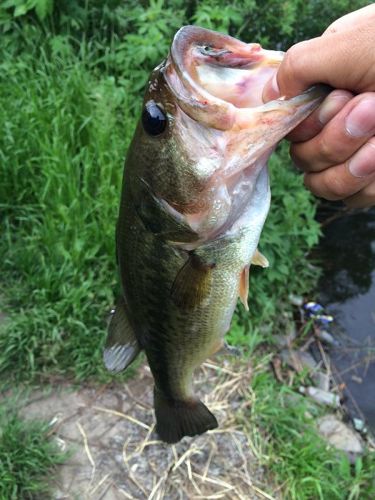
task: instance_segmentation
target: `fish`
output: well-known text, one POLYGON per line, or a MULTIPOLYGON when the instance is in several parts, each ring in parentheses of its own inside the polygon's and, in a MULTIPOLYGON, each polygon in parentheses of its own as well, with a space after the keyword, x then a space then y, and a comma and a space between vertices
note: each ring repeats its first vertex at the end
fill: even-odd
POLYGON ((229 330, 238 297, 248 310, 249 265, 268 266, 268 262, 258 249, 259 238, 270 206, 270 192, 267 160, 279 141, 317 108, 327 93, 325 88, 316 85, 297 97, 263 103, 262 94, 265 83, 275 74, 284 56, 283 52, 263 49, 258 43, 245 43, 230 36, 195 26, 184 26, 175 35, 167 58, 157 66, 150 76, 145 93, 141 116, 127 153, 116 233, 116 250, 122 292, 110 321, 103 357, 108 371, 117 372, 126 369, 143 350, 154 378, 154 402, 157 435, 166 443, 176 443, 185 436, 195 436, 218 427, 217 419, 193 391, 193 373, 206 359, 225 347, 225 335, 229 330))

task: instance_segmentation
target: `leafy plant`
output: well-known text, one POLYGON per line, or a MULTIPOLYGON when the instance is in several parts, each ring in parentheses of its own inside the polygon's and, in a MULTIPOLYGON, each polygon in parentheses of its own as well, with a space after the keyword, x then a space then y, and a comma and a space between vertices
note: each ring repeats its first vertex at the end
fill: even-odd
MULTIPOLYGON (((236 1, 230 5, 214 0, 192 2, 153 0, 144 4, 130 0, 125 5, 118 0, 97 1, 83 4, 75 0, 53 3, 53 14, 45 18, 43 27, 30 13, 37 5, 36 1, 9 0, 0 7, 2 12, 15 12, 15 7, 27 6, 24 16, 17 16, 17 22, 0 22, 2 37, 0 82, 2 86, 0 120, 3 133, 0 139, 1 162, 0 219, 3 236, 0 246, 4 258, 1 263, 3 297, 12 320, 0 336, 0 372, 4 373, 14 367, 20 373, 38 373, 49 370, 72 371, 80 378, 97 372, 105 333, 106 315, 112 304, 116 278, 113 237, 125 150, 133 131, 142 96, 142 89, 151 69, 166 55, 174 31, 184 23, 193 22, 239 35, 246 40, 261 40, 273 46, 292 42, 298 26, 299 38, 316 33, 327 23, 328 9, 320 1, 306 4, 298 0, 280 3, 269 0, 261 4, 253 0, 236 1), (318 6, 325 14, 319 15, 318 6)), ((290 169, 285 147, 271 161, 273 202, 260 244, 270 263, 269 270, 251 269, 250 284, 250 316, 239 307, 231 339, 234 343, 249 344, 253 334, 258 340, 279 327, 288 311, 287 296, 291 293, 303 294, 313 287, 318 272, 306 262, 306 254, 319 238, 319 227, 314 221, 315 203, 302 184, 301 178, 290 169)), ((350 7, 347 1, 336 0, 330 7, 329 16, 336 17, 350 7)))
POLYGON ((48 15, 52 13, 54 2, 54 0, 4 0, 2 7, 4 9, 14 9, 13 12, 14 17, 22 16, 35 9, 35 11, 39 19, 39 20, 43 21, 48 15))
POLYGON ((135 93, 143 89, 151 70, 165 58, 168 53, 170 42, 174 34, 183 23, 184 15, 184 10, 165 6, 163 0, 151 0, 147 7, 138 4, 128 12, 128 19, 131 24, 131 31, 125 34, 114 46, 112 51, 103 57, 102 61, 117 74, 122 74, 122 81, 128 92, 135 93))
MULTIPOLYGON (((6 0, 0 3, 0 128, 0 254, 0 309, 7 313, 7 321, 0 322, 0 374, 4 385, 15 378, 31 381, 57 374, 81 380, 93 377, 100 381, 106 377, 101 360, 107 317, 118 289, 114 250, 114 231, 117 214, 124 156, 139 113, 144 85, 151 70, 166 56, 173 34, 181 25, 193 23, 232 34, 246 41, 257 41, 269 48, 285 49, 297 41, 319 35, 334 19, 369 2, 344 0, 304 2, 300 0, 277 1, 235 0, 229 4, 221 0, 186 1, 180 0, 92 0, 85 2, 78 0, 6 0)), ((314 220, 315 202, 303 186, 301 178, 290 168, 286 147, 282 147, 271 159, 272 206, 259 246, 272 265, 266 271, 252 266, 250 280, 250 315, 239 306, 229 337, 230 341, 252 353, 257 346, 289 321, 290 309, 287 298, 290 293, 307 294, 314 285, 318 272, 307 260, 307 252, 318 241, 319 227, 314 220)), ((372 456, 357 461, 354 470, 342 456, 330 455, 311 429, 303 399, 289 407, 290 388, 277 388, 267 373, 257 372, 253 383, 257 395, 251 414, 246 416, 254 431, 262 428, 262 434, 253 434, 269 459, 266 463, 286 486, 288 498, 341 498, 348 493, 349 498, 371 498, 371 476, 375 466, 372 456)), ((24 422, 16 413, 1 406, 0 414, 0 498, 40 498, 45 490, 39 478, 50 471, 59 460, 46 439, 45 427, 24 422)))

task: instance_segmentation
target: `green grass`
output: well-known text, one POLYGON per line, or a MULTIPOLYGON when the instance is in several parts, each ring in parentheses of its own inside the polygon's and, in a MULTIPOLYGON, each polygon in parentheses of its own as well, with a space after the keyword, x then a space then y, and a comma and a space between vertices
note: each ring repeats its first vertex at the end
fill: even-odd
MULTIPOLYGON (((16 23, 12 20, 13 6, 23 6, 33 14, 33 5, 53 2, 17 0, 0 9, 0 129, 0 310, 6 311, 8 321, 0 323, 0 376, 4 385, 18 379, 32 382, 58 375, 66 378, 103 380, 108 378, 101 361, 107 318, 119 288, 115 263, 114 236, 125 151, 133 132, 142 97, 142 88, 151 69, 165 56, 172 34, 180 25, 192 22, 215 29, 228 30, 249 41, 261 40, 271 49, 280 43, 285 47, 305 36, 315 36, 326 27, 328 16, 332 19, 354 7, 348 0, 309 3, 268 1, 266 6, 249 0, 228 6, 217 0, 199 2, 161 1, 140 4, 136 1, 86 2, 84 9, 78 1, 53 3, 54 13, 42 24, 31 16, 16 23)), ((254 374, 253 389, 255 397, 251 413, 244 420, 250 427, 264 463, 284 486, 285 498, 299 499, 373 498, 374 458, 368 455, 351 467, 345 458, 329 450, 316 436, 313 424, 316 410, 303 398, 292 396, 290 388, 277 385, 266 369, 259 369, 254 374)), ((301 178, 290 168, 285 146, 271 159, 272 199, 270 214, 263 232, 260 247, 272 266, 266 270, 251 268, 249 314, 239 307, 229 337, 231 343, 242 346, 250 353, 291 321, 291 307, 287 300, 289 293, 306 294, 314 287, 318 273, 307 261, 307 252, 318 241, 319 227, 314 220, 315 202, 303 186, 301 178)), ((45 424, 24 422, 15 411, 1 407, 0 412, 0 498, 43 498, 44 480, 60 457, 47 438, 45 424)), ((366 2, 354 2, 357 7, 366 2)))
POLYGON ((50 498, 50 492, 55 466, 62 463, 65 457, 58 449, 49 436, 51 430, 47 424, 37 421, 28 421, 19 416, 16 409, 10 404, 2 401, 0 409, 0 499, 5 500, 40 500, 44 498, 50 498))
POLYGON ((114 250, 114 233, 124 153, 133 123, 127 115, 127 97, 110 77, 96 78, 79 58, 49 61, 43 52, 34 62, 32 57, 5 60, 1 66, 0 84, 3 90, 0 98, 2 135, 0 139, 0 199, 2 238, 0 243, 1 261, 1 293, 11 320, 0 337, 0 373, 15 372, 28 377, 43 371, 64 373, 73 372, 80 378, 98 372, 107 316, 111 307, 117 280, 114 250))
MULTIPOLYGON (((0 326, 0 375, 32 380, 37 377, 64 374, 79 380, 92 377, 102 380, 107 376, 101 361, 107 318, 118 290, 117 270, 115 263, 114 231, 118 208, 125 151, 135 128, 135 113, 140 110, 141 92, 129 92, 129 83, 116 78, 97 62, 97 53, 84 43, 77 54, 63 44, 56 44, 56 37, 48 37, 35 48, 31 45, 18 57, 4 49, 0 70, 0 84, 3 91, 0 96, 0 127, 4 132, 0 138, 0 223, 1 230, 0 296, 9 318, 7 325, 0 326)), ((313 219, 315 208, 311 195, 304 189, 301 179, 287 167, 289 162, 285 150, 272 160, 273 192, 272 209, 261 240, 261 248, 271 262, 268 270, 251 269, 250 315, 238 308, 237 322, 241 329, 230 337, 231 342, 247 346, 255 339, 249 335, 258 331, 263 339, 276 328, 288 294, 309 290, 314 283, 313 274, 306 264, 305 253, 318 239, 318 225, 313 219)))
POLYGON ((325 500, 352 500, 356 499, 367 500, 373 499, 375 495, 375 453, 367 451, 363 457, 357 459, 354 465, 350 464, 346 455, 330 447, 317 434, 315 426, 316 419, 323 411, 296 391, 299 380, 293 388, 277 382, 269 371, 267 358, 257 359, 252 382, 252 401, 251 412, 242 418, 242 423, 248 428, 263 465, 273 473, 278 484, 282 485, 284 498, 295 500, 320 499, 325 500))

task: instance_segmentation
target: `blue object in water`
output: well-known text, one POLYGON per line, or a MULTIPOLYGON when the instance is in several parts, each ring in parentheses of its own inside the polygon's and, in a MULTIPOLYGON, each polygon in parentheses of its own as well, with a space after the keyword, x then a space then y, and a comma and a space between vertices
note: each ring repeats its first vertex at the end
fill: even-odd
POLYGON ((333 316, 329 315, 317 315, 314 319, 319 325, 323 326, 327 326, 331 324, 334 320, 333 316))
POLYGON ((303 307, 308 317, 315 317, 319 315, 324 312, 324 309, 322 305, 318 303, 314 302, 309 302, 303 305, 303 307))

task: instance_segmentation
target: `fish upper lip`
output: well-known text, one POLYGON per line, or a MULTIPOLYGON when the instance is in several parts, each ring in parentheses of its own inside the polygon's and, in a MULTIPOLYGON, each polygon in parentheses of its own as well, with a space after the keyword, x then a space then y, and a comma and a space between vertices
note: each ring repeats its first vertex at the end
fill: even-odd
MULTIPOLYGON (((224 130, 232 128, 236 119, 236 113, 237 105, 209 91, 197 80, 197 68, 200 64, 194 64, 201 54, 206 66, 211 66, 241 70, 247 67, 249 71, 253 68, 263 64, 276 69, 283 58, 283 53, 278 51, 266 51, 257 43, 247 44, 224 34, 195 26, 184 26, 176 34, 173 40, 165 69, 165 78, 171 90, 174 94, 183 110, 193 118, 198 110, 200 122, 205 114, 210 117, 208 125, 224 130)), ((250 107, 262 108, 263 104, 259 105, 250 107)))
MULTIPOLYGON (((163 71, 165 80, 180 106, 190 117, 211 127, 223 130, 229 130, 235 127, 246 128, 246 116, 249 112, 264 113, 274 110, 289 113, 291 108, 315 100, 322 93, 321 89, 310 89, 299 96, 289 99, 282 97, 263 104, 262 91, 266 82, 272 76, 283 59, 284 53, 279 51, 269 51, 262 48, 259 44, 253 43, 248 44, 221 33, 216 32, 195 26, 184 26, 175 35, 166 64, 163 71), (199 80, 198 69, 204 66, 210 68, 221 68, 225 70, 247 70, 250 91, 254 81, 257 93, 261 88, 260 97, 247 107, 243 101, 240 106, 233 98, 226 99, 209 91, 199 80), (198 63, 200 56, 202 63, 198 63)), ((237 90, 241 83, 232 82, 232 86, 237 90)), ((247 88, 247 95, 252 96, 247 88)))

